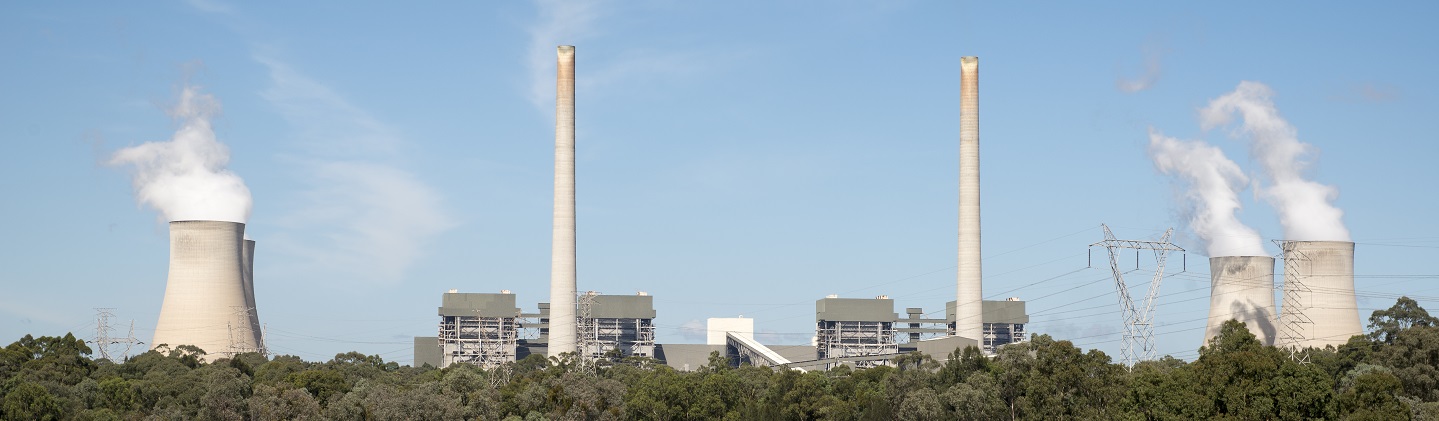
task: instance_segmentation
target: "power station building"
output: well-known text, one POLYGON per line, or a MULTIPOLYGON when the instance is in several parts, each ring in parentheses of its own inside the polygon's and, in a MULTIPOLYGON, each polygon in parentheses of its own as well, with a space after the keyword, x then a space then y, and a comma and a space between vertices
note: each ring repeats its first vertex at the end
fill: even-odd
POLYGON ((462 293, 452 290, 442 296, 442 305, 437 309, 440 319, 437 345, 441 356, 436 366, 444 367, 456 363, 469 363, 488 369, 507 362, 516 361, 518 349, 520 309, 515 306, 515 295, 503 292, 498 294, 480 293, 462 293))
POLYGON ((653 323, 656 313, 653 307, 653 297, 643 292, 633 295, 603 295, 590 290, 578 298, 578 318, 576 323, 578 337, 577 350, 583 358, 601 358, 615 351, 621 356, 653 357, 655 353, 655 327, 653 323))
MULTIPOLYGON (((871 299, 843 298, 833 295, 816 301, 816 328, 815 333, 816 359, 822 360, 887 355, 891 356, 899 353, 895 325, 898 320, 892 299, 882 296, 871 299)), ((864 360, 853 363, 857 367, 868 367, 885 364, 886 360, 864 360)))
MULTIPOLYGON (((438 311, 439 321, 437 337, 415 337, 414 362, 417 366, 427 364, 438 367, 445 367, 457 363, 466 363, 488 368, 515 361, 531 355, 547 355, 549 343, 550 307, 548 303, 539 303, 537 313, 522 313, 516 305, 516 296, 508 291, 497 293, 462 293, 452 290, 443 295, 438 311)), ((581 358, 594 359, 610 355, 655 357, 655 337, 653 297, 643 293, 635 295, 605 295, 590 291, 578 298, 579 315, 574 324, 578 329, 576 348, 581 358)))

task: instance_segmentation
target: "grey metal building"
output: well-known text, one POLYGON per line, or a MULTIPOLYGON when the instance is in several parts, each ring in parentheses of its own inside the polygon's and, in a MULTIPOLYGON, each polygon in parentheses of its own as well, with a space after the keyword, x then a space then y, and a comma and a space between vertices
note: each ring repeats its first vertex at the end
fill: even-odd
MULTIPOLYGON (((981 338, 975 338, 984 354, 993 355, 999 347, 1013 343, 1027 342, 1028 336, 1025 326, 1029 323, 1025 302, 1014 298, 1001 301, 989 300, 983 301, 981 318, 982 328, 981 338)), ((952 331, 954 327, 955 315, 955 302, 947 302, 946 307, 946 318, 952 331)))
POLYGON ((641 292, 635 295, 604 295, 590 290, 578 298, 577 350, 583 358, 595 359, 617 350, 623 356, 655 357, 655 328, 653 322, 656 315, 653 305, 653 297, 641 292))
MULTIPOLYGON (((894 354, 898 353, 895 324, 898 318, 894 310, 893 300, 883 296, 872 299, 840 298, 832 295, 816 301, 816 356, 819 360, 894 354)), ((887 364, 887 360, 854 361, 855 367, 868 367, 887 364)))
POLYGON ((515 304, 515 296, 506 292, 497 294, 487 293, 462 293, 453 290, 443 295, 442 306, 437 309, 440 320, 437 340, 441 355, 438 367, 445 367, 455 363, 467 363, 489 368, 516 360, 518 344, 520 311, 515 304))

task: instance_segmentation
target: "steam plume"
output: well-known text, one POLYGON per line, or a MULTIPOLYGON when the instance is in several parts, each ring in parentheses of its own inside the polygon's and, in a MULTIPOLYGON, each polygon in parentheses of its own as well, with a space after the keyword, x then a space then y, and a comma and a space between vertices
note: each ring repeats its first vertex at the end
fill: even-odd
POLYGON ((1206 250, 1211 257, 1222 256, 1265 256, 1261 238, 1256 231, 1240 222, 1235 215, 1242 207, 1238 194, 1248 182, 1248 178, 1237 164, 1227 158, 1220 149, 1201 141, 1185 141, 1165 136, 1154 129, 1150 129, 1149 154, 1160 172, 1177 178, 1188 187, 1183 197, 1187 203, 1191 230, 1206 243, 1206 250))
POLYGON ((179 103, 168 112, 179 124, 179 128, 169 141, 150 142, 119 150, 109 160, 110 165, 130 165, 136 197, 139 202, 155 209, 168 221, 187 220, 212 220, 244 223, 248 219, 252 205, 250 192, 240 177, 226 168, 229 160, 229 149, 217 140, 209 120, 220 111, 220 104, 213 96, 199 92, 198 87, 186 86, 182 91, 179 103))
POLYGON ((1304 241, 1349 241, 1349 232, 1342 222, 1342 211, 1331 203, 1339 193, 1334 187, 1305 179, 1304 172, 1309 165, 1308 157, 1312 152, 1312 146, 1298 140, 1296 129, 1281 117, 1272 100, 1273 92, 1267 85, 1246 81, 1240 83, 1236 90, 1212 101, 1200 112, 1203 128, 1208 129, 1229 124, 1237 113, 1243 122, 1236 132, 1248 135, 1252 155, 1261 163, 1270 185, 1259 190, 1262 197, 1278 210, 1286 239, 1304 241))

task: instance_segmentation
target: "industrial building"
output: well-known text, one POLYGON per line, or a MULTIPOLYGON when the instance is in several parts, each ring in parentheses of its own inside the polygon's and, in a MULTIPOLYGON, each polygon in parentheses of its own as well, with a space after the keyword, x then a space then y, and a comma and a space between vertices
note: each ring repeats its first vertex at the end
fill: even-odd
POLYGON ((516 360, 518 349, 520 310, 515 305, 515 295, 504 292, 498 294, 480 293, 462 293, 452 290, 442 296, 442 304, 438 309, 439 320, 437 345, 442 355, 437 366, 444 367, 456 363, 468 363, 487 368, 493 367, 516 360))
MULTIPOLYGON (((822 360, 899 354, 896 335, 895 324, 898 319, 892 299, 882 296, 870 299, 842 298, 832 295, 816 302, 816 328, 815 333, 816 359, 822 360)), ((866 360, 853 363, 857 367, 868 367, 885 364, 885 360, 866 360)))
POLYGON ((653 297, 643 292, 633 295, 603 295, 590 290, 579 297, 577 327, 578 338, 577 350, 583 358, 600 358, 616 350, 623 356, 654 357, 655 329, 653 322, 656 313, 653 307, 653 297))
MULTIPOLYGON (((519 360, 533 354, 547 355, 549 348, 549 303, 538 303, 538 313, 522 313, 516 305, 516 296, 507 291, 499 293, 462 293, 452 290, 442 295, 442 304, 438 309, 439 322, 437 337, 415 337, 415 364, 445 367, 455 363, 466 363, 488 368, 519 360)), ((656 356, 653 298, 645 293, 634 295, 606 295, 591 291, 578 298, 580 316, 574 323, 578 328, 577 354, 583 359, 597 359, 618 351, 620 356, 652 357, 656 356)))
POLYGON ((207 352, 201 359, 208 361, 218 358, 225 358, 241 353, 264 351, 263 338, 255 308, 253 273, 254 242, 244 239, 245 224, 225 221, 171 221, 170 226, 170 260, 164 299, 151 344, 152 348, 168 345, 171 349, 183 345, 193 345, 207 352))

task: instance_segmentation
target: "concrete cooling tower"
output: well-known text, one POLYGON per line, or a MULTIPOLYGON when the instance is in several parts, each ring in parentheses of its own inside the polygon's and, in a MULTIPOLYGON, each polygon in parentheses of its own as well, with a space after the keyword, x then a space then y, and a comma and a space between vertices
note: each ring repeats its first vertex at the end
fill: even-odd
POLYGON ((245 239, 242 251, 242 279, 245 289, 245 294, 246 308, 248 309, 251 326, 256 327, 253 330, 253 343, 257 349, 264 350, 262 331, 257 327, 260 327, 254 289, 253 262, 256 243, 254 240, 245 239))
POLYGON ((1274 345, 1278 333, 1273 289, 1275 259, 1267 256, 1227 256, 1210 258, 1211 288, 1211 300, 1208 322, 1204 338, 1204 346, 1208 345, 1210 340, 1219 334, 1222 323, 1232 319, 1240 321, 1265 345, 1274 345))
POLYGON ((207 352, 206 361, 240 352, 258 351, 255 334, 258 330, 257 322, 251 317, 250 304, 247 300, 246 271, 242 223, 215 221, 172 221, 170 225, 170 255, 168 279, 161 311, 151 343, 153 347, 165 344, 173 348, 180 345, 194 345, 207 352))
POLYGON ((1354 243, 1337 241, 1287 241, 1282 244, 1285 259, 1284 282, 1284 296, 1280 323, 1281 339, 1277 345, 1322 348, 1329 345, 1337 346, 1346 343, 1351 336, 1362 334, 1354 288, 1353 271, 1354 243))

